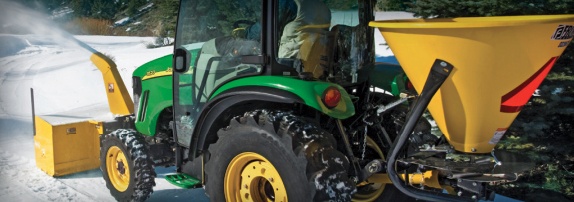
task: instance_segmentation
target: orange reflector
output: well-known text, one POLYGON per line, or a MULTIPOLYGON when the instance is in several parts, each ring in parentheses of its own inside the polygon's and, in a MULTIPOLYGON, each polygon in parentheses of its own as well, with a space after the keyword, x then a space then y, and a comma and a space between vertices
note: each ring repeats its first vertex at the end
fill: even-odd
POLYGON ((405 87, 409 90, 414 89, 414 86, 410 80, 408 80, 407 83, 407 87, 405 87))
POLYGON ((517 87, 510 92, 504 95, 502 98, 500 111, 507 113, 513 113, 520 112, 522 108, 528 101, 538 86, 542 83, 546 76, 550 71, 556 61, 558 57, 553 57, 539 70, 527 80, 517 87))
POLYGON ((331 86, 332 87, 328 87, 324 92, 322 98, 323 103, 329 108, 333 108, 337 106, 341 99, 341 94, 339 90, 335 87, 331 86))

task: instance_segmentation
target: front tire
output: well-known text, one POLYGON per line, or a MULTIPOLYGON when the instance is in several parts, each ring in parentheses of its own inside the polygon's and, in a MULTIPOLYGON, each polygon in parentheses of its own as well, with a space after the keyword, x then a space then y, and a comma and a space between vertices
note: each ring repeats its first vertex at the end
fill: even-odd
POLYGON ((157 177, 153 167, 153 162, 150 156, 147 144, 142 136, 132 130, 119 129, 109 134, 101 136, 100 157, 100 168, 108 189, 113 197, 118 201, 145 201, 153 191, 155 184, 154 178, 157 177))
POLYGON ((206 178, 206 191, 212 201, 350 201, 355 189, 354 183, 348 178, 347 173, 349 162, 345 155, 335 149, 336 142, 332 135, 307 122, 289 113, 279 112, 256 111, 247 113, 242 118, 231 120, 229 127, 218 132, 219 140, 209 148, 210 157, 205 166, 206 178))

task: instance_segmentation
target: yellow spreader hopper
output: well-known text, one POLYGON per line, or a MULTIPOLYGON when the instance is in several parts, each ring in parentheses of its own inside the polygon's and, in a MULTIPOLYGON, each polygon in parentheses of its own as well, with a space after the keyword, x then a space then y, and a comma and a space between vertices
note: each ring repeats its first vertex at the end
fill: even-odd
POLYGON ((451 63, 454 67, 449 77, 432 99, 428 107, 437 124, 449 142, 457 151, 477 153, 487 153, 491 151, 543 80, 574 36, 574 15, 541 15, 536 16, 483 17, 477 18, 429 19, 396 20, 371 22, 370 26, 378 28, 417 91, 420 92, 429 73, 428 68, 437 58, 451 63))

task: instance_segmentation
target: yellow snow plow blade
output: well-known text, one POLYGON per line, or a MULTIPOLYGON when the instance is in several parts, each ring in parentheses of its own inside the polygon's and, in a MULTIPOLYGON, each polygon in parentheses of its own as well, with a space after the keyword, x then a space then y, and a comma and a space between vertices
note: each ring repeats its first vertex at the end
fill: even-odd
POLYGON ((417 91, 421 91, 429 72, 429 68, 437 58, 447 61, 455 67, 451 75, 433 98, 428 108, 440 129, 456 150, 464 152, 486 153, 491 151, 553 66, 556 60, 572 40, 574 33, 574 15, 540 15, 535 16, 482 17, 468 18, 395 20, 370 22, 370 26, 378 28, 417 91))
POLYGON ((77 120, 73 118, 75 116, 49 115, 35 116, 35 129, 34 142, 36 166, 51 176, 61 176, 93 169, 98 168, 100 163, 99 158, 99 135, 103 133, 103 123, 90 120, 77 120))

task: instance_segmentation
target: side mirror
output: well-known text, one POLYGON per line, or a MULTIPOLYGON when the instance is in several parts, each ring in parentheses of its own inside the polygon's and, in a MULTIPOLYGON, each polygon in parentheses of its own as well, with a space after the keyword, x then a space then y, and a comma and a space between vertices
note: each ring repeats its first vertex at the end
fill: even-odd
POLYGON ((175 71, 178 72, 187 72, 190 66, 190 58, 191 58, 190 54, 188 50, 184 48, 176 48, 173 55, 173 66, 175 71))

